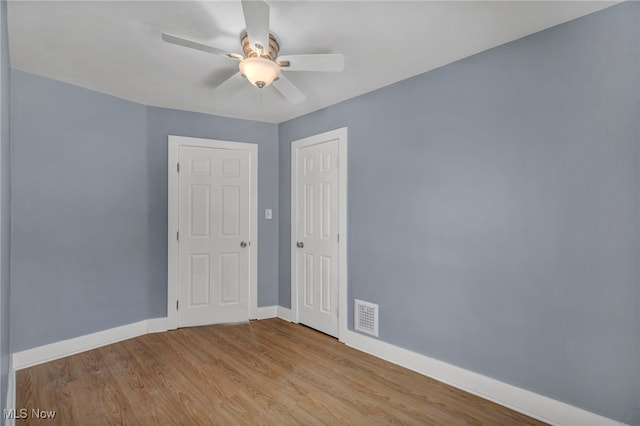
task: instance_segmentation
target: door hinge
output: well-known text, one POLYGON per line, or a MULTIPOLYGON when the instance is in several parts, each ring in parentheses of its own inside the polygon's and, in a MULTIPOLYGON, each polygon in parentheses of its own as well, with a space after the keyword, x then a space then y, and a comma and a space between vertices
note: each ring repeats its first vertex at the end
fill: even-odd
POLYGON ((340 163, 339 159, 341 158, 337 157, 336 158, 336 167, 338 168, 340 167, 340 163))
POLYGON ((180 309, 179 308, 179 302, 180 301, 176 300, 176 310, 180 309))
POLYGON ((337 237, 337 242, 340 242, 340 236, 338 232, 337 237))
POLYGON ((179 173, 180 170, 179 163, 177 163, 177 172, 179 173))
POLYGON ((179 241, 179 231, 177 231, 176 236, 177 241, 179 241))

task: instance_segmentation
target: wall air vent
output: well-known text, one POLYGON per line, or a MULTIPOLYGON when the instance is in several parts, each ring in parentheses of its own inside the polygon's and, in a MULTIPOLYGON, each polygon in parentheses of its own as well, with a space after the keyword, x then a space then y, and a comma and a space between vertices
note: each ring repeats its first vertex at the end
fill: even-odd
POLYGON ((378 305, 356 299, 354 301, 354 329, 357 331, 378 337, 378 305))

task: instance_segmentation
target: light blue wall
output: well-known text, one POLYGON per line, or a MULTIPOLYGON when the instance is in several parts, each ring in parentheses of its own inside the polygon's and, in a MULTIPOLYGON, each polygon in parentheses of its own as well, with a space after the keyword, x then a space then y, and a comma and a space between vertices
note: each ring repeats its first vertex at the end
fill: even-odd
POLYGON ((153 287, 149 245, 151 241, 148 216, 153 214, 148 205, 150 181, 147 173, 146 108, 131 102, 12 69, 11 80, 12 241, 11 284, 11 348, 12 352, 151 318, 150 294, 153 287))
POLYGON ((10 300, 9 295, 10 237, 10 164, 9 139, 9 66, 7 27, 6 1, 2 0, 0 4, 0 372, 0 412, 4 410, 6 402, 10 350, 9 343, 10 300))
POLYGON ((380 339, 625 422, 640 424, 640 376, 639 175, 640 69, 639 4, 632 1, 516 41, 394 85, 284 123, 280 124, 280 305, 290 306, 290 141, 347 125, 349 134, 348 213, 349 309, 354 297, 380 304, 380 339))
MULTIPOLYGON (((147 107, 43 77, 12 69, 11 125, 13 217, 11 280, 11 348, 13 352, 146 319, 166 316, 167 222, 167 135, 172 134, 259 143, 259 207, 277 210, 278 190, 278 146, 277 125, 225 118, 179 111, 147 107)), ((277 304, 277 268, 278 222, 259 219, 259 306, 277 304)))
MULTIPOLYGON (((227 118, 195 113, 158 108, 148 108, 148 159, 154 166, 149 168, 150 180, 153 184, 150 188, 150 209, 157 213, 149 218, 149 226, 153 229, 167 229, 167 135, 175 135, 253 143, 258 144, 258 286, 258 306, 270 306, 278 304, 278 222, 277 218, 279 181, 278 180, 278 126, 273 124, 227 118), (272 208, 274 220, 264 220, 265 208, 272 208)), ((152 312, 157 316, 166 316, 166 269, 150 268, 154 271, 155 281, 159 283, 158 291, 154 292, 153 305, 157 308, 152 312)), ((167 242, 166 235, 153 235, 153 259, 167 264, 167 242)))

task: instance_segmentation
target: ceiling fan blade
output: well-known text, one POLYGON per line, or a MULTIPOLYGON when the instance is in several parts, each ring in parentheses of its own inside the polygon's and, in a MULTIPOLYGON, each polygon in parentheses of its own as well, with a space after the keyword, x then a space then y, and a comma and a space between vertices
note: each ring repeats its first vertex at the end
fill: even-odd
POLYGON ((214 54, 219 55, 223 55, 233 59, 237 59, 240 60, 244 57, 235 53, 231 53, 226 51, 207 44, 187 37, 166 33, 162 33, 162 39, 166 42, 214 54))
POLYGON ((272 85, 293 104, 297 104, 305 100, 306 96, 289 80, 281 73, 279 79, 273 82, 272 85))
POLYGON ((215 91, 219 90, 224 87, 229 85, 231 83, 242 78, 240 72, 237 72, 232 75, 224 80, 213 89, 215 91))
POLYGON ((269 15, 270 13, 268 4, 263 1, 255 0, 242 0, 242 5, 249 42, 251 43, 252 47, 258 43, 263 48, 266 53, 269 49, 269 30, 270 20, 269 15))
POLYGON ((340 54, 309 54, 305 55, 285 55, 278 57, 278 63, 282 65, 284 71, 311 71, 334 72, 340 72, 344 70, 344 55, 340 54))

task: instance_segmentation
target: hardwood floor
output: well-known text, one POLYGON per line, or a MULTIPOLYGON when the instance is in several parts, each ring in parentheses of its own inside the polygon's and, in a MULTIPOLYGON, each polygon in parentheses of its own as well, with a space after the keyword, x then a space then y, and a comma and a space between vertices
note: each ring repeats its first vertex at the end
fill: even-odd
POLYGON ((350 348, 319 332, 277 318, 237 325, 197 327, 143 336, 23 370, 17 372, 17 409, 27 408, 29 418, 18 420, 17 424, 104 425, 130 424, 134 425, 293 424, 367 425, 380 424, 416 424, 533 425, 542 423, 503 407, 350 348), (31 417, 32 409, 57 412, 53 421, 31 417))

